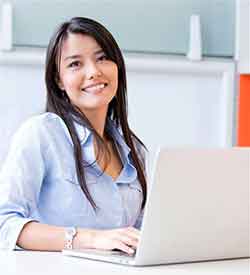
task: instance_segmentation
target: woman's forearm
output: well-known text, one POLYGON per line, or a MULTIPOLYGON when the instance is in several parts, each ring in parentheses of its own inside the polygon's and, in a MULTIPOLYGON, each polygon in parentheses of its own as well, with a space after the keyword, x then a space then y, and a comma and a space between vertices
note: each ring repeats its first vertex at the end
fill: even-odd
MULTIPOLYGON (((87 229, 77 228, 77 233, 73 240, 73 248, 88 248, 105 249, 109 250, 114 249, 119 249, 129 254, 133 254, 134 250, 137 246, 139 237, 139 231, 131 226, 126 228, 121 228, 109 230, 101 230, 87 229)), ((22 248, 29 250, 50 251, 60 251, 64 248, 65 238, 65 228, 61 227, 38 223, 33 221, 26 224, 22 230, 17 241, 17 245, 22 248)))
MULTIPOLYGON (((17 245, 22 248, 30 250, 51 251, 60 251, 64 248, 65 238, 65 228, 63 227, 49 225, 36 222, 28 222, 24 227, 21 232, 17 241, 17 245)), ((81 234, 81 247, 90 247, 91 237, 92 235, 90 230, 85 230, 81 229, 77 234, 73 242, 73 247, 79 247, 78 240, 78 234, 81 234)))

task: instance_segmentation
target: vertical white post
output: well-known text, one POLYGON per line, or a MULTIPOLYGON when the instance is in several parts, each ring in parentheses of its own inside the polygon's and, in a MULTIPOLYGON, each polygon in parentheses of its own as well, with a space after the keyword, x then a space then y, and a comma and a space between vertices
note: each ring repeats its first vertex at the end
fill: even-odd
POLYGON ((224 138, 220 141, 221 145, 221 146, 228 147, 235 146, 235 137, 233 134, 235 129, 234 128, 234 102, 235 82, 236 75, 234 70, 227 70, 229 71, 223 73, 223 76, 221 90, 220 92, 225 104, 222 105, 220 110, 221 112, 220 126, 219 128, 221 132, 221 136, 224 138))
POLYGON ((188 58, 193 61, 200 61, 202 58, 202 46, 201 29, 200 16, 198 15, 192 15, 190 19, 190 32, 189 51, 187 55, 188 58))
POLYGON ((13 32, 12 27, 13 29, 12 22, 12 13, 13 15, 12 5, 10 1, 4 1, 1 6, 0 8, 1 13, 0 32, 0 50, 5 51, 10 51, 12 48, 13 40, 13 32))
POLYGON ((238 60, 238 73, 243 74, 249 74, 250 72, 250 0, 236 0, 236 37, 235 42, 236 40, 235 50, 236 48, 235 54, 235 58, 237 62, 238 60))

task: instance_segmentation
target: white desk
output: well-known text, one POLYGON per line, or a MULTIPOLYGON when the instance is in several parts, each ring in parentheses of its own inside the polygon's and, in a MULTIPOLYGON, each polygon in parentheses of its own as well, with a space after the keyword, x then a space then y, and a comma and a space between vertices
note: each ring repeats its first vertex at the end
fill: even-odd
POLYGON ((250 275, 250 259, 219 261, 198 263, 186 264, 180 264, 160 266, 140 267, 131 267, 82 259, 80 258, 67 257, 58 252, 36 252, 20 251, 8 252, 0 250, 0 274, 7 275, 53 275, 61 274, 60 275, 68 274, 77 275, 110 275, 114 274, 119 275, 132 275, 139 274, 148 275, 146 274, 155 275, 159 274, 164 275, 202 275, 206 274, 211 275, 228 275, 232 274, 239 275, 250 275))

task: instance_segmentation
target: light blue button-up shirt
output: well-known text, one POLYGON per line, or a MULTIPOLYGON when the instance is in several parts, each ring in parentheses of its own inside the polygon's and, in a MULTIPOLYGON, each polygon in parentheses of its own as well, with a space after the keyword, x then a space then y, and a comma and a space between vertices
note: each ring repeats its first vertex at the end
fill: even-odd
MULTIPOLYGON (((30 119, 24 123, 14 136, 9 153, 0 173, 0 248, 12 249, 16 248, 16 242, 21 230, 26 223, 33 220, 42 223, 60 226, 73 226, 85 228, 106 229, 133 226, 140 228, 142 217, 141 205, 142 201, 142 190, 137 177, 137 172, 131 160, 130 151, 119 130, 111 120, 108 124, 108 129, 114 138, 124 167, 116 180, 101 171, 95 160, 93 141, 93 134, 86 128, 78 124, 75 124, 82 148, 84 161, 94 164, 85 168, 86 184, 98 208, 96 213, 80 188, 76 174, 72 140, 65 124, 59 116, 51 113, 46 113, 30 119)), ((145 153, 141 146, 137 145, 139 156, 144 160, 145 153)))

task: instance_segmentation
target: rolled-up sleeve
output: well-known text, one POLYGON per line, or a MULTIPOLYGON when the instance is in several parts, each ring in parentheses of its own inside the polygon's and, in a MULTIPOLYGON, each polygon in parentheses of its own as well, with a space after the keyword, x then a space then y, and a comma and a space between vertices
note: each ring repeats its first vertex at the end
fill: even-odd
POLYGON ((9 152, 0 172, 0 249, 15 249, 18 237, 24 225, 33 220, 32 215, 36 210, 40 191, 45 172, 44 150, 39 133, 36 127, 31 123, 25 123, 14 136, 11 144, 9 152))

